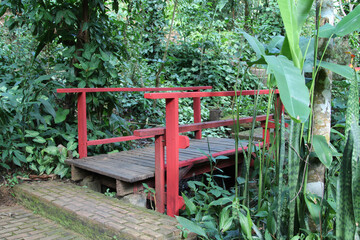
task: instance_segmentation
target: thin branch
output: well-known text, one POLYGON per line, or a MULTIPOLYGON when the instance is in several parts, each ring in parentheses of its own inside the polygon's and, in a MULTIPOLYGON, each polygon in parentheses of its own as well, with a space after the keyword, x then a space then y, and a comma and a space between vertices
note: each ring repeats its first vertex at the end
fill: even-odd
POLYGON ((172 30, 175 16, 178 1, 176 0, 175 0, 173 13, 171 22, 169 34, 167 40, 166 46, 162 61, 162 64, 158 71, 156 75, 156 84, 155 82, 156 87, 159 87, 160 83, 159 77, 164 67, 167 56, 167 54, 169 46, 172 30))
POLYGON ((347 15, 344 10, 343 7, 342 2, 343 1, 339 0, 339 3, 340 9, 343 15, 346 16, 347 15))

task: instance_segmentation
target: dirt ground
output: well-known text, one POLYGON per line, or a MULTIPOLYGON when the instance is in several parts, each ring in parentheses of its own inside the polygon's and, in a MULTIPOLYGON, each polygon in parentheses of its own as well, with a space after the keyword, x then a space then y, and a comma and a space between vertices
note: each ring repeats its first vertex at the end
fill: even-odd
POLYGON ((16 204, 15 199, 12 195, 11 192, 11 188, 6 186, 5 180, 0 176, 0 207, 3 206, 12 206, 16 204))

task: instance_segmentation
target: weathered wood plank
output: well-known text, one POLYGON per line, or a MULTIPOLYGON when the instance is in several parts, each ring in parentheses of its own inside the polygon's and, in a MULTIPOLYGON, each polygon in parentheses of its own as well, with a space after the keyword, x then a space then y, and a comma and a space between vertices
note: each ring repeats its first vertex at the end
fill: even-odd
MULTIPOLYGON (((155 149, 153 145, 152 146, 110 154, 105 154, 79 159, 71 159, 66 161, 67 163, 72 165, 74 169, 77 168, 93 172, 116 179, 118 188, 120 194, 126 194, 131 190, 124 185, 123 182, 132 183, 145 180, 154 177, 155 173, 155 149)), ((179 160, 184 161, 205 156, 201 151, 207 154, 209 153, 208 148, 208 144, 210 145, 210 149, 212 154, 223 151, 234 149, 235 142, 234 139, 214 138, 208 138, 199 140, 195 139, 191 139, 189 148, 185 149, 179 149, 179 160)), ((242 142, 243 146, 247 146, 247 143, 242 142)))

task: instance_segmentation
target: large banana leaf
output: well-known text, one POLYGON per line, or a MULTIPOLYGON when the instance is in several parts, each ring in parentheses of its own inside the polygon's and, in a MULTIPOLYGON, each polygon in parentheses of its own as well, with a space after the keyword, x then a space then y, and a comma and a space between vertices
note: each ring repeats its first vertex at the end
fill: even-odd
POLYGON ((243 31, 240 31, 240 33, 244 35, 245 38, 248 42, 255 52, 258 60, 262 55, 265 55, 265 48, 263 44, 259 42, 256 38, 243 31))
POLYGON ((341 65, 333 63, 327 62, 322 62, 321 61, 320 66, 338 74, 348 79, 353 79, 355 76, 355 71, 351 68, 349 66, 341 65))
POLYGON ((290 0, 278 0, 278 4, 280 9, 282 19, 285 27, 287 39, 289 44, 291 53, 295 66, 300 67, 302 55, 299 46, 299 33, 296 14, 296 10, 294 1, 290 0))
POLYGON ((292 61, 288 60, 285 56, 264 56, 269 68, 270 72, 274 74, 276 79, 277 85, 280 93, 280 97, 288 113, 294 120, 304 122, 307 120, 310 112, 309 103, 309 93, 308 89, 305 84, 305 80, 299 69, 300 68, 295 67, 292 61))
POLYGON ((307 18, 308 18, 309 12, 311 9, 312 5, 314 1, 315 0, 300 0, 302 1, 297 1, 296 12, 298 28, 299 32, 300 31, 307 18))

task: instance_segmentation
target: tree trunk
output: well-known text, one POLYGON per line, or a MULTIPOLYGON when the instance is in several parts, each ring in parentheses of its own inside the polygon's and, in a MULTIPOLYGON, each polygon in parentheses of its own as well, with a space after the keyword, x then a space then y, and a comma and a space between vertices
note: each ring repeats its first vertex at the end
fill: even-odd
MULTIPOLYGON (((315 80, 314 98, 313 107, 313 128, 312 130, 314 135, 320 135, 325 137, 328 143, 330 141, 331 119, 331 95, 332 75, 331 71, 324 69, 320 69, 315 80)), ((323 198, 324 191, 325 173, 326 168, 318 159, 314 159, 309 164, 307 184, 307 192, 315 194, 323 198)), ((321 18, 319 22, 321 26, 327 23, 334 25, 334 17, 335 19, 333 4, 332 0, 324 0, 321 7, 319 1, 317 1, 317 14, 321 8, 321 18)), ((323 61, 330 61, 332 53, 331 44, 329 44, 328 50, 325 49, 328 41, 328 39, 319 38, 318 53, 318 60, 326 50, 323 61)), ((316 230, 314 225, 313 230, 316 230)))
POLYGON ((249 1, 251 0, 244 0, 245 3, 244 8, 244 18, 245 22, 244 23, 244 27, 245 31, 249 33, 248 21, 250 20, 250 16, 249 1))

